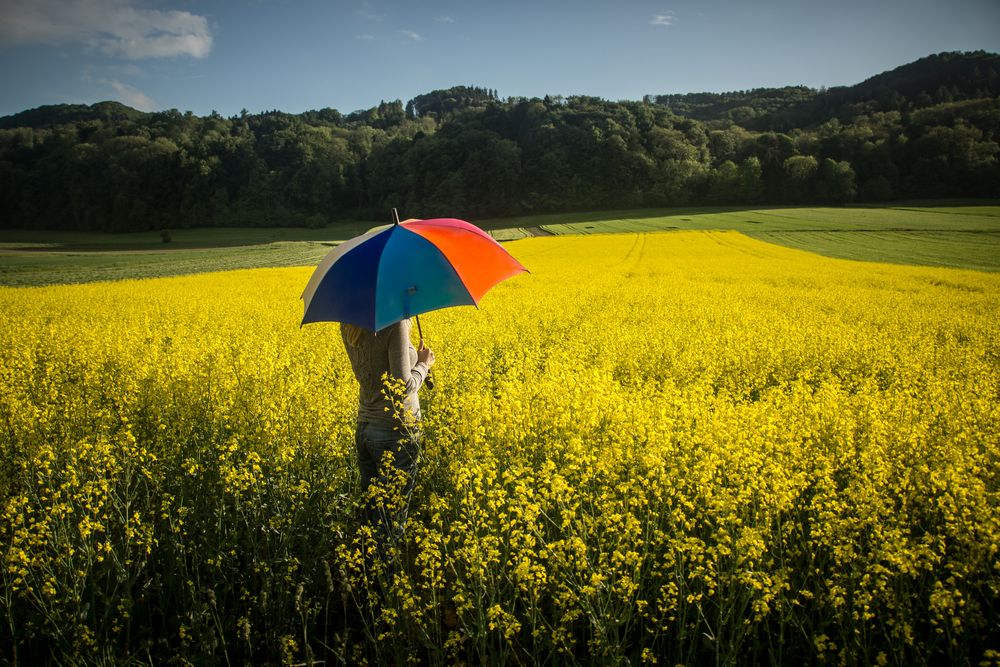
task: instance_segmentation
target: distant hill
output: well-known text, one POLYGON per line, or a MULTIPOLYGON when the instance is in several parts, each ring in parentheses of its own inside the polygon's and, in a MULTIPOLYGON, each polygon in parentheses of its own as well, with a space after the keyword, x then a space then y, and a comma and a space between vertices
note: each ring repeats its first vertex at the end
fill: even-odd
POLYGON ((1000 55, 979 52, 935 54, 849 87, 816 90, 802 86, 650 97, 640 101, 610 101, 590 96, 499 97, 494 89, 459 85, 345 114, 329 107, 297 114, 275 110, 224 117, 215 112, 203 117, 173 109, 146 114, 116 102, 40 107, 0 119, 0 228, 105 230, 114 232, 204 226, 320 226, 339 219, 383 219, 393 207, 417 218, 445 214, 475 219, 534 213, 698 205, 837 204, 902 199, 1000 197, 1000 55))
POLYGON ((1000 96, 1000 55, 979 51, 968 53, 943 53, 929 56, 872 77, 854 86, 831 88, 809 100, 802 100, 783 109, 774 111, 747 125, 753 129, 787 130, 793 127, 809 127, 836 118, 844 122, 851 122, 857 115, 888 111, 910 111, 938 104, 1000 96))
POLYGON ((703 121, 730 120, 749 129, 783 131, 796 127, 812 127, 834 118, 849 123, 858 115, 874 112, 908 111, 943 103, 1000 96, 1000 55, 978 51, 974 52, 949 52, 932 55, 875 76, 853 86, 816 90, 801 86, 756 89, 723 93, 699 93, 647 96, 647 100, 669 108, 673 113, 703 121))
POLYGON ((447 89, 434 91, 415 97, 408 103, 406 109, 409 116, 425 116, 429 115, 439 118, 451 113, 471 108, 480 108, 499 101, 496 91, 477 87, 457 86, 447 89))
POLYGON ((149 115, 115 101, 104 101, 92 105, 74 104, 63 104, 43 106, 0 118, 0 129, 9 129, 20 127, 45 128, 91 121, 113 122, 141 120, 149 115))
MULTIPOLYGON (((794 127, 811 127, 836 117, 848 123, 857 115, 880 111, 908 111, 943 103, 1000 96, 1000 54, 977 52, 946 52, 929 56, 872 77, 856 85, 817 90, 804 86, 752 89, 719 93, 701 92, 645 96, 645 102, 667 107, 673 114, 705 122, 727 120, 753 130, 786 131, 794 127)), ((0 130, 21 127, 44 128, 95 120, 105 122, 138 121, 151 115, 113 101, 105 101, 93 105, 71 104, 48 105, 0 118, 0 130)), ((455 86, 418 95, 405 105, 407 117, 428 116, 438 119, 466 109, 478 109, 502 101, 495 90, 469 86, 455 86)), ((378 120, 398 123, 403 115, 403 104, 397 101, 343 116, 335 110, 308 111, 301 115, 307 122, 323 121, 337 126, 360 122, 376 126, 378 120)))
POLYGON ((669 108, 672 113, 702 121, 730 120, 740 124, 744 124, 760 116, 787 109, 793 105, 814 100, 820 92, 804 86, 790 86, 779 88, 759 88, 747 90, 718 93, 694 93, 646 96, 645 101, 669 108))

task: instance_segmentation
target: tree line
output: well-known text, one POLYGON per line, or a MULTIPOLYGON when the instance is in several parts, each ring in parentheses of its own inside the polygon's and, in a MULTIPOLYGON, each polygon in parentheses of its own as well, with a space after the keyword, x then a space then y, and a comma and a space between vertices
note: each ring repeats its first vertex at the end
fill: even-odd
POLYGON ((501 99, 493 89, 460 86, 343 115, 332 108, 293 114, 276 111, 227 117, 167 111, 146 114, 113 102, 43 107, 0 119, 0 222, 7 228, 125 231, 202 226, 321 226, 342 218, 384 219, 393 206, 409 217, 454 216, 471 219, 559 211, 691 205, 838 204, 907 198, 1000 197, 1000 93, 998 55, 943 54, 913 63, 847 90, 817 91, 796 87, 717 95, 665 96, 615 102, 587 96, 501 99), (951 88, 933 87, 946 70, 951 88))

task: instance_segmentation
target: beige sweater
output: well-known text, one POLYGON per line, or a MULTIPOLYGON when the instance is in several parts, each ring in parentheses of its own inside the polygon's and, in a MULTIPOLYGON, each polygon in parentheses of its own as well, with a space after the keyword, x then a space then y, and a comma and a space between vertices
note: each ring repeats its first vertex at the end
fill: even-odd
POLYGON ((342 332, 344 343, 353 371, 360 385, 358 419, 359 423, 379 423, 387 425, 397 425, 392 404, 384 394, 383 375, 387 373, 405 383, 405 398, 401 407, 408 419, 419 421, 421 417, 418 391, 429 372, 425 363, 417 362, 417 351, 410 341, 411 321, 406 319, 375 333, 364 329, 358 344, 353 347, 342 332))

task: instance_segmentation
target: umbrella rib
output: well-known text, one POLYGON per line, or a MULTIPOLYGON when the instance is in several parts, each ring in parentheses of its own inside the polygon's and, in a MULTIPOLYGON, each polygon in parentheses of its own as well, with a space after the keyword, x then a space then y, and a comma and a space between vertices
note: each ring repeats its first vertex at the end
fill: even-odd
POLYGON ((455 274, 458 279, 458 281, 462 288, 472 301, 472 303, 478 310, 478 300, 473 295, 466 284, 464 279, 448 256, 438 248, 434 246, 438 253, 441 255, 448 266, 455 274))
POLYGON ((367 240, 385 231, 385 226, 370 230, 366 233, 342 243, 328 253, 313 272, 300 298, 305 301, 307 309, 312 297, 325 275, 326 270, 332 265, 367 240))
MULTIPOLYGON (((469 234, 474 238, 490 243, 506 255, 511 256, 496 239, 481 230, 464 228, 438 222, 437 219, 416 221, 423 225, 453 231, 460 231, 469 234)), ((487 292, 503 279, 493 281, 483 292, 478 299, 473 296, 466 283, 464 278, 446 253, 440 250, 433 241, 427 240, 434 246, 455 272, 460 282, 475 306, 478 308, 478 303, 487 292)), ((513 274, 524 272, 531 273, 517 259, 510 256, 520 269, 513 274)), ((421 237, 424 236, 416 231, 408 229, 407 231, 421 237)))
POLYGON ((403 227, 407 233, 412 234, 430 246, 444 261, 447 266, 453 273, 458 283, 468 296, 474 306, 478 308, 478 300, 474 297, 465 283, 465 281, 451 260, 434 242, 411 230, 403 227))
POLYGON ((497 243, 495 239, 488 233, 478 228, 472 229, 465 227, 446 224, 435 219, 429 219, 427 220, 416 220, 412 221, 419 224, 414 226, 423 226, 441 228, 468 233, 479 238, 489 239, 495 243, 497 243))

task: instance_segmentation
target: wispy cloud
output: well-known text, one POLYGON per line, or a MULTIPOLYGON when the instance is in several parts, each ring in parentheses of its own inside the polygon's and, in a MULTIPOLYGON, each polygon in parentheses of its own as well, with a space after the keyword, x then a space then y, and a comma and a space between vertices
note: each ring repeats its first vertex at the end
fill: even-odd
POLYGON ((414 41, 422 41, 425 39, 421 35, 415 32, 407 30, 399 30, 398 32, 403 35, 414 41))
POLYGON ((129 63, 127 64, 109 65, 105 68, 114 75, 126 77, 143 77, 146 73, 142 68, 134 64, 129 63))
POLYGON ((356 36, 356 38, 362 40, 374 40, 375 38, 373 35, 369 34, 360 34, 356 36))
POLYGON ((444 23, 455 23, 455 19, 450 16, 441 16, 434 19, 435 22, 444 23))
POLYGON ((211 52, 213 41, 206 17, 183 11, 163 11, 136 7, 134 0, 1 0, 0 5, 0 44, 44 44, 55 45, 80 44, 108 55, 134 59, 186 56, 204 58, 211 52))
POLYGON ((158 107, 157 103, 150 97, 136 88, 116 80, 113 80, 108 82, 115 91, 118 100, 125 104, 141 111, 153 111, 158 107))
POLYGON ((107 77, 118 78, 141 78, 147 75, 145 70, 132 63, 124 63, 103 65, 99 67, 89 63, 83 65, 82 70, 82 79, 89 82, 98 81, 108 84, 107 77))
POLYGON ((650 20, 650 24, 653 25, 670 26, 674 24, 675 20, 675 15, 673 11, 668 11, 656 15, 650 20))
POLYGON ((376 22, 383 22, 387 15, 383 12, 379 13, 371 7, 371 3, 366 0, 362 4, 361 8, 357 10, 357 14, 364 20, 376 22))

